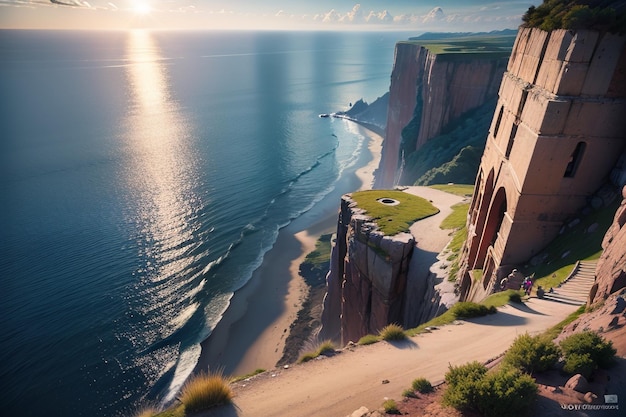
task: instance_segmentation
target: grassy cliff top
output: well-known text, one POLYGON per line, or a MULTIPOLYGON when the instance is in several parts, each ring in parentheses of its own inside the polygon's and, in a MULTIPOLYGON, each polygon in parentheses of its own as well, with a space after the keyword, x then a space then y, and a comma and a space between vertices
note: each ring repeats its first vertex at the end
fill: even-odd
POLYGON ((622 34, 626 34, 626 1, 622 0, 545 0, 542 4, 536 7, 532 5, 522 18, 524 27, 539 28, 546 31, 560 29, 570 29, 574 30, 589 29, 622 34))
POLYGON ((496 58, 510 56, 517 32, 513 33, 499 34, 498 33, 492 34, 488 33, 482 34, 459 34, 459 36, 451 36, 451 34, 443 34, 439 37, 435 34, 428 34, 428 36, 413 38, 405 42, 419 45, 427 49, 432 53, 439 55, 448 55, 461 54, 465 56, 469 54, 480 54, 492 56, 496 58))
POLYGON ((380 230, 386 235, 391 236, 403 232, 408 232, 411 225, 419 220, 438 213, 438 209, 426 199, 402 191, 394 190, 367 190, 352 193, 351 198, 357 203, 359 208, 365 210, 366 214, 374 219, 380 230))

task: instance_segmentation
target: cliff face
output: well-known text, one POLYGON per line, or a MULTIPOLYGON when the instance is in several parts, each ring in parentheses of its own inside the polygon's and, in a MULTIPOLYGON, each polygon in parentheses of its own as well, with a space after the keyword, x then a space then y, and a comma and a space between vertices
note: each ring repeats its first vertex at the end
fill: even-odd
POLYGON ((626 287, 626 186, 622 191, 623 200, 615 215, 613 223, 606 233, 602 244, 603 252, 598 262, 596 270, 596 281, 590 292, 589 299, 589 304, 602 301, 606 299, 612 294, 626 287))
POLYGON ((322 318, 323 326, 319 337, 340 340, 342 344, 356 340, 369 333, 376 334, 381 328, 390 323, 403 323, 403 309, 408 270, 415 244, 413 236, 408 233, 401 233, 394 236, 386 236, 379 231, 377 225, 359 209, 348 194, 342 197, 337 230, 336 240, 332 250, 330 271, 327 277, 327 294, 324 301, 324 309, 322 318))
POLYGON ((381 160, 376 180, 376 187, 390 187, 395 184, 401 160, 401 152, 408 154, 420 148, 430 139, 440 134, 464 114, 482 105, 497 95, 498 87, 508 59, 500 54, 434 54, 424 47, 411 43, 401 42, 396 45, 395 57, 391 80, 389 103, 386 129, 381 160))
POLYGON ((376 178, 377 188, 389 187, 393 185, 398 167, 402 129, 412 120, 417 101, 418 84, 422 81, 427 50, 416 44, 402 42, 395 45, 394 62, 391 77, 389 100, 387 115, 387 120, 380 164, 376 178))

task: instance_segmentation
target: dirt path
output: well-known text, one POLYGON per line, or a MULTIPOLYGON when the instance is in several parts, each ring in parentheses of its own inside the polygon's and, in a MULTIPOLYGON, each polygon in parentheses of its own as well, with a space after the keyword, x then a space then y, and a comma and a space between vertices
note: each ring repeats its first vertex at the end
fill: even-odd
POLYGON ((372 409, 379 408, 386 397, 400 400, 402 391, 410 386, 412 380, 418 377, 425 377, 434 383, 442 379, 450 364, 459 365, 474 360, 484 362, 499 355, 505 351, 517 335, 527 332, 531 334, 540 332, 561 321, 578 307, 539 299, 531 299, 524 305, 510 305, 500 308, 497 314, 445 326, 428 334, 419 335, 404 343, 394 344, 382 342, 373 345, 346 349, 335 356, 265 373, 251 381, 245 381, 235 385, 236 396, 233 407, 212 411, 210 416, 269 417, 346 416, 362 406, 372 409))

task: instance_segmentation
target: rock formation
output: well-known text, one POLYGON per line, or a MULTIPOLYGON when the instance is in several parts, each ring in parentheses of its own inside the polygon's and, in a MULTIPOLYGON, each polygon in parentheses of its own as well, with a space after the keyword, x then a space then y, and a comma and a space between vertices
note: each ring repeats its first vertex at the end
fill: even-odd
POLYGON ((440 134, 464 114, 482 105, 496 96, 499 82, 506 66, 507 56, 503 57, 502 53, 486 54, 437 54, 414 42, 409 41, 397 43, 391 79, 390 92, 386 129, 381 161, 376 179, 376 188, 386 188, 395 185, 400 168, 402 151, 409 153, 418 149, 430 139, 440 134))
POLYGON ((596 268, 596 281, 590 292, 588 304, 592 304, 606 300, 610 295, 626 287, 626 186, 622 191, 623 200, 615 215, 614 220, 607 232, 602 243, 603 251, 596 268))
POLYGON ((336 239, 332 250, 330 271, 327 277, 327 294, 324 301, 324 309, 322 318, 323 326, 319 338, 326 339, 340 340, 342 345, 350 341, 357 341, 361 337, 369 333, 375 334, 386 325, 390 323, 403 324, 403 309, 408 267, 415 244, 413 236, 407 232, 388 237, 378 230, 378 226, 351 200, 350 195, 344 195, 342 199, 337 228, 336 239))

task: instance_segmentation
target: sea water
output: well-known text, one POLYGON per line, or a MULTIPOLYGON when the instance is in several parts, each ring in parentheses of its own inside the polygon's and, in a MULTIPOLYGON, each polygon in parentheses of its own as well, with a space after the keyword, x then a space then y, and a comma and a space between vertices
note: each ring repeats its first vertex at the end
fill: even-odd
POLYGON ((136 406, 173 396, 172 380, 193 370, 203 341, 222 317, 234 292, 246 284, 283 227, 304 214, 331 191, 345 169, 355 164, 365 139, 344 120, 318 118, 318 114, 344 110, 359 97, 371 102, 388 90, 395 42, 407 38, 408 34, 349 32, 115 32, 1 31, 0 36, 0 390, 1 408, 9 415, 85 416, 130 414, 136 406))

